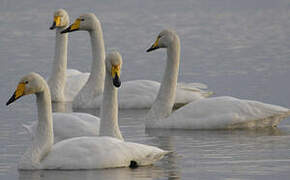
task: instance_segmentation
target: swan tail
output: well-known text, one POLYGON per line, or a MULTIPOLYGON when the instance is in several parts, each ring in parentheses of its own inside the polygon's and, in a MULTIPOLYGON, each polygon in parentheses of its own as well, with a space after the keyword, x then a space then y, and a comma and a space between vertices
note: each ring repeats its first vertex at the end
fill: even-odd
POLYGON ((285 112, 281 112, 277 114, 263 118, 256 120, 239 123, 233 124, 228 127, 228 129, 242 129, 246 128, 253 129, 266 128, 271 127, 273 128, 278 126, 281 121, 289 117, 290 115, 290 110, 289 110, 285 112))

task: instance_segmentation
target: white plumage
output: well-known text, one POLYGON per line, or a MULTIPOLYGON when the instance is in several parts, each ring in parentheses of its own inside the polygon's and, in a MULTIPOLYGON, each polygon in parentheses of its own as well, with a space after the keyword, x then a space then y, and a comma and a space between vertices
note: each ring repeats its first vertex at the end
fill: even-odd
POLYGON ((180 44, 178 35, 173 30, 164 30, 159 35, 155 43, 146 51, 151 51, 160 48, 167 48, 167 64, 160 90, 152 107, 146 116, 146 128, 153 128, 184 129, 223 129, 246 128, 255 128, 274 127, 278 125, 280 121, 290 115, 290 110, 283 107, 250 100, 244 100, 231 97, 217 97, 202 99, 192 102, 184 106, 172 113, 172 108, 174 104, 174 98, 176 87, 180 54, 180 44))
POLYGON ((27 163, 27 161, 23 159, 19 165, 19 169, 71 169, 69 170, 78 169, 99 169, 108 168, 129 167, 131 162, 134 161, 140 166, 150 165, 159 160, 168 152, 155 147, 135 143, 127 142, 122 141, 115 138, 109 137, 80 137, 65 140, 58 143, 54 145, 46 157, 38 164, 32 165, 27 163))
MULTIPOLYGON (((99 136, 100 120, 98 117, 85 113, 78 113, 74 112, 72 113, 68 113, 54 112, 56 113, 52 113, 53 124, 54 126, 53 130, 54 134, 54 143, 56 143, 63 140, 75 137, 90 136, 99 136)), ((34 139, 34 135, 36 131, 37 126, 37 122, 35 122, 30 125, 23 125, 23 126, 30 136, 34 139)))
MULTIPOLYGON (((35 130, 35 134, 31 145, 22 157, 18 165, 19 169, 27 170, 40 169, 66 169, 70 170, 77 169, 95 169, 108 168, 127 167, 132 164, 140 166, 153 164, 156 161, 161 159, 168 152, 155 147, 134 143, 127 142, 111 137, 77 137, 64 140, 54 144, 53 122, 52 117, 50 92, 47 84, 41 76, 35 73, 30 73, 21 79, 15 92, 6 104, 8 105, 24 95, 32 94, 36 95, 38 110, 38 122, 35 130)), ((53 118, 63 118, 64 121, 69 120, 70 115, 72 120, 77 117, 84 117, 82 113, 73 115, 71 114, 65 115, 61 113, 56 113, 53 118)), ((104 113, 106 115, 102 115, 102 119, 111 117, 104 113)), ((112 111, 116 111, 116 108, 112 107, 112 111)), ((68 128, 74 128, 75 124, 68 128)), ((117 91, 111 88, 112 92, 117 91)), ((81 121, 84 125, 87 122, 81 121)), ((112 113, 114 118, 116 114, 112 113)), ((112 97, 117 98, 113 94, 112 97)), ((114 133, 114 129, 110 130, 114 133)))
MULTIPOLYGON (((105 49, 101 24, 95 15, 91 13, 80 16, 77 20, 82 18, 82 21, 77 21, 78 28, 73 30, 84 30, 88 31, 90 35, 91 41, 93 60, 89 79, 86 84, 75 98, 73 102, 73 108, 101 108, 104 79, 104 70, 105 66, 104 62, 105 56, 105 49)), ((119 108, 123 109, 134 108, 150 108, 155 100, 157 94, 160 87, 160 83, 155 81, 147 80, 135 80, 131 81, 123 82, 123 83, 119 91, 119 108)), ((192 101, 206 97, 211 95, 212 93, 199 88, 201 86, 195 86, 198 85, 193 83, 186 85, 187 88, 183 88, 185 84, 181 84, 178 88, 176 94, 176 103, 178 103, 178 106, 186 104, 192 101), (193 87, 195 90, 191 91, 193 87)), ((70 32, 69 30, 65 32, 70 32)))
POLYGON ((54 14, 54 21, 53 26, 49 29, 56 29, 55 46, 55 52, 52 70, 51 75, 48 80, 48 83, 50 88, 52 101, 57 102, 72 102, 74 98, 84 85, 86 83, 90 73, 83 73, 77 70, 73 69, 67 69, 67 56, 68 34, 60 34, 69 24, 69 16, 67 12, 63 9, 58 9, 54 14))
POLYGON ((148 123, 147 127, 159 128, 178 129, 194 129, 198 130, 207 129, 224 129, 247 128, 256 128, 275 127, 279 124, 281 120, 290 115, 290 110, 286 108, 279 106, 248 100, 244 100, 231 97, 214 97, 193 102, 179 109, 173 113, 168 117, 164 119, 159 120, 155 120, 152 124, 148 123))

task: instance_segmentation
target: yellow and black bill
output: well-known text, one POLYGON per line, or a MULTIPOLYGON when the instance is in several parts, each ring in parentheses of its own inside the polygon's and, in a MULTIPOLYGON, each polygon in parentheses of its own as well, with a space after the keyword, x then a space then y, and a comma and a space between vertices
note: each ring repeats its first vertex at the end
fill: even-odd
POLYGON ((145 51, 148 52, 158 49, 159 47, 160 49, 159 45, 159 41, 160 37, 158 37, 154 43, 150 48, 145 51))
POLYGON ((80 26, 81 19, 77 18, 79 19, 76 19, 74 23, 72 24, 67 28, 60 33, 66 33, 75 31, 79 30, 80 26))
POLYGON ((120 65, 116 66, 112 66, 112 70, 111 70, 113 82, 113 85, 118 88, 121 86, 120 73, 120 65))
POLYGON ((25 95, 25 83, 19 83, 16 90, 15 91, 11 97, 7 102, 6 104, 7 106, 15 101, 24 95, 25 95))
POLYGON ((52 26, 50 28, 50 30, 56 29, 55 28, 60 26, 61 22, 61 17, 59 16, 55 16, 53 22, 52 26))

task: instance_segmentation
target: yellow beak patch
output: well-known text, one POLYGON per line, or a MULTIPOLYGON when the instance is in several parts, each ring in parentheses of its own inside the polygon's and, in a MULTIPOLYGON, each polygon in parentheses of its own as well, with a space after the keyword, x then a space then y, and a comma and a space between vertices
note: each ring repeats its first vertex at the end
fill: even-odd
POLYGON ((71 25, 70 29, 71 31, 79 29, 81 20, 79 19, 80 18, 76 19, 74 23, 71 25))
POLYGON ((111 73, 111 74, 114 79, 116 73, 118 76, 119 78, 120 76, 120 65, 116 65, 118 66, 112 66, 111 73))
POLYGON ((61 17, 60 16, 56 16, 55 15, 54 20, 56 26, 60 26, 61 24, 61 17))
POLYGON ((152 48, 154 48, 158 47, 159 42, 160 38, 158 37, 152 46, 152 48))
POLYGON ((25 83, 19 83, 15 92, 15 99, 16 99, 24 95, 25 87, 25 83))

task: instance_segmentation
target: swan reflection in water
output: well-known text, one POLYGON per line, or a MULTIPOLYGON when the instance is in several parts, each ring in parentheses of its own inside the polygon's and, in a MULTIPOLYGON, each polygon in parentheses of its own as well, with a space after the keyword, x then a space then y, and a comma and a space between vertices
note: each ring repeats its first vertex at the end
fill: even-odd
POLYGON ((118 180, 126 180, 130 179, 141 178, 145 180, 156 179, 166 176, 165 174, 165 170, 162 168, 155 165, 153 166, 135 168, 137 169, 122 168, 118 168, 101 170, 90 170, 80 171, 76 170, 72 171, 47 170, 37 171, 19 171, 19 180, 53 180, 60 179, 81 180, 96 180, 94 179, 103 180, 113 179, 118 180))

